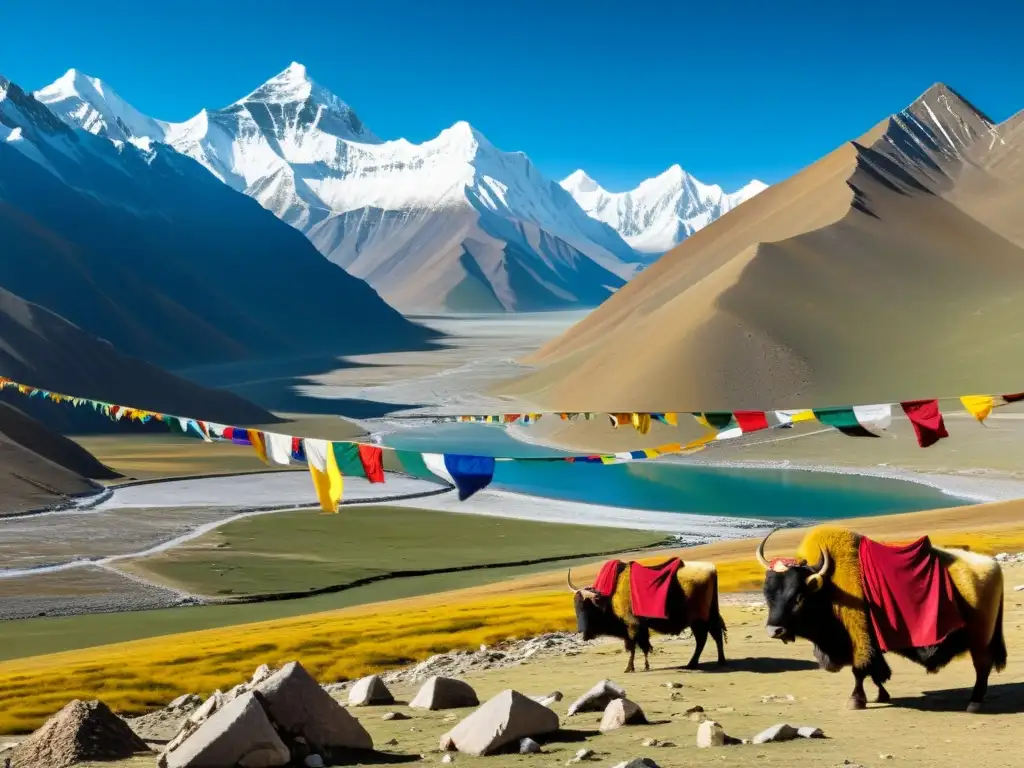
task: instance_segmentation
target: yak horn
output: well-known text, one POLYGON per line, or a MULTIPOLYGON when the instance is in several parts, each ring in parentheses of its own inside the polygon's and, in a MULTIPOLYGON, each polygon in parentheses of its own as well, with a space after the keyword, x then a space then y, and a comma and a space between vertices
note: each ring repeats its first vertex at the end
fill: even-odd
POLYGON ((756 551, 756 557, 758 562, 766 571, 771 569, 771 565, 767 560, 764 553, 766 543, 769 537, 774 533, 775 529, 773 529, 763 539, 756 551))
POLYGON ((822 551, 822 562, 815 575, 824 578, 831 566, 831 561, 829 553, 826 551, 822 551))
POLYGON ((575 586, 571 580, 571 568, 568 568, 567 581, 569 587, 573 593, 577 593, 581 590, 575 586))

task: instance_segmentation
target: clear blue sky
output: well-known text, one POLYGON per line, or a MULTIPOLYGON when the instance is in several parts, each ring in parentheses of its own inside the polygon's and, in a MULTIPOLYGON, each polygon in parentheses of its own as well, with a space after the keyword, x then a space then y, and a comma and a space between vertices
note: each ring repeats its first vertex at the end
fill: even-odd
POLYGON ((705 182, 734 187, 753 177, 775 183, 907 104, 935 81, 944 81, 998 121, 1024 107, 1024 54, 1019 52, 1024 3, 968 4, 948 0, 844 4, 822 0, 718 2, 529 0, 513 3, 455 0, 346 1, 180 0, 170 3, 49 1, 4 3, 0 72, 29 90, 47 84, 72 67, 105 80, 144 113, 174 121, 233 102, 296 59, 306 65, 312 77, 352 105, 372 130, 382 137, 423 141, 461 118, 469 121, 502 149, 525 151, 544 173, 557 180, 580 166, 611 190, 623 190, 677 162, 705 182))

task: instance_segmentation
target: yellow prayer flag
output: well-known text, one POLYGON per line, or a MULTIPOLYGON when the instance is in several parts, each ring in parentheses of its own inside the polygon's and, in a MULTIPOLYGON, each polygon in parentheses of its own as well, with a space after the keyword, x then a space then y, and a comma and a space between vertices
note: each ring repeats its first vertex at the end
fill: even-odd
POLYGON ((634 413, 630 415, 632 423, 635 429, 643 435, 650 433, 651 423, 651 419, 650 414, 644 413, 634 413))
POLYGON ((664 413, 663 415, 666 423, 672 426, 678 426, 678 422, 677 413, 671 412, 673 413, 664 413))
POLYGON ((343 479, 332 449, 326 452, 327 467, 326 471, 319 470, 313 463, 309 463, 309 467, 318 499, 322 510, 329 513, 337 513, 343 493, 343 479))
POLYGON ((268 464, 267 452, 264 437, 262 433, 256 430, 247 430, 247 435, 256 453, 263 463, 268 464))
POLYGON ((961 402, 967 411, 971 413, 979 422, 983 423, 992 412, 995 402, 994 396, 970 395, 960 397, 961 402))

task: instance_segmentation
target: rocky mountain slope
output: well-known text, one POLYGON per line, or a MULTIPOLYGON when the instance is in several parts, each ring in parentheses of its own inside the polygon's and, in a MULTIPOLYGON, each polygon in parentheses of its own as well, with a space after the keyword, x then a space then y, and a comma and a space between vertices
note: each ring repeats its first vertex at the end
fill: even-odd
POLYGON ((607 224, 617 231, 632 248, 652 260, 676 246, 686 238, 765 189, 767 185, 757 180, 752 181, 734 193, 726 193, 719 185, 706 185, 687 173, 677 164, 660 175, 644 181, 632 190, 619 193, 608 192, 582 170, 578 170, 562 181, 561 185, 590 216, 607 224))
POLYGON ((1020 356, 1024 257, 1024 235, 1018 214, 1024 201, 1021 117, 997 124, 948 87, 936 84, 905 109, 782 183, 773 186, 688 238, 571 330, 533 355, 538 371, 502 387, 503 392, 563 410, 724 410, 882 402, 983 392, 1017 392, 1024 381, 1024 362, 1020 356))
POLYGON ((588 216, 565 190, 543 176, 524 154, 500 151, 470 125, 461 121, 418 146, 405 140, 382 141, 365 126, 350 106, 311 79, 303 66, 295 63, 248 95, 224 109, 202 111, 184 123, 167 123, 142 115, 99 80, 72 71, 37 94, 63 121, 109 139, 147 146, 161 141, 200 163, 228 186, 249 196, 306 235, 329 260, 372 285, 386 300, 406 312, 463 311, 517 311, 596 306, 624 284, 643 261, 613 228, 588 216))

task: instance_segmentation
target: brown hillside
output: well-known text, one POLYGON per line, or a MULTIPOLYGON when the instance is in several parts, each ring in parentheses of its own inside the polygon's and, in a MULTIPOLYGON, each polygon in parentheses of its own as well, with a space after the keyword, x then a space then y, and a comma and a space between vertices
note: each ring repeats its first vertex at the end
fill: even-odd
POLYGON ((686 240, 603 304, 595 313, 528 359, 539 370, 501 387, 501 391, 558 410, 717 410, 857 403, 983 392, 1019 391, 1024 380, 1019 321, 1024 315, 1019 300, 1024 284, 1024 233, 1018 212, 1024 202, 1023 120, 1018 116, 998 126, 947 87, 936 85, 906 109, 782 183, 773 186, 686 240))

